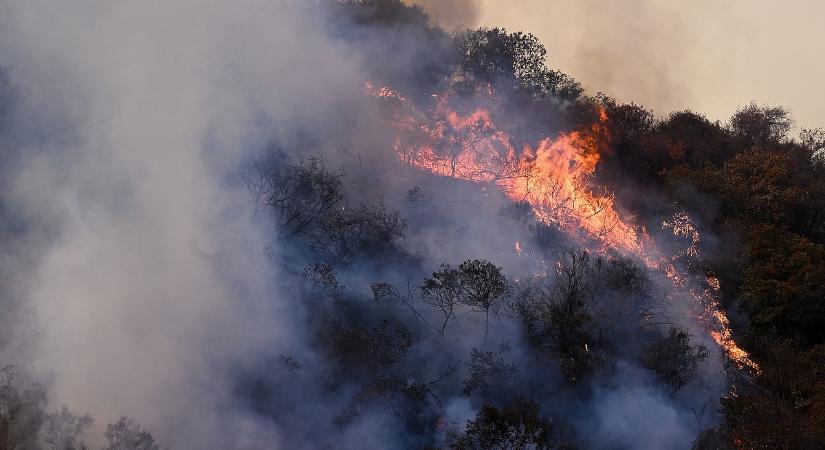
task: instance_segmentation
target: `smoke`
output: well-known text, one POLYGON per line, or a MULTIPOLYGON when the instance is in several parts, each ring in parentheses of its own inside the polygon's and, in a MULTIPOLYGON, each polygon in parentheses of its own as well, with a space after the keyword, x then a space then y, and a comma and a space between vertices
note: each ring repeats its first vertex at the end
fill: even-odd
MULTIPOLYGON (((363 93, 364 81, 378 73, 419 89, 416 68, 432 77, 448 72, 441 50, 419 40, 426 32, 385 30, 362 32, 318 5, 261 0, 230 4, 218 0, 126 3, 86 0, 61 10, 44 0, 0 0, 0 60, 18 97, 3 147, 7 185, 2 204, 19 216, 21 245, 7 260, 26 263, 12 269, 22 305, 5 324, 13 337, 1 355, 48 383, 51 403, 94 414, 97 437, 104 425, 122 415, 132 416, 171 448, 404 448, 434 444, 431 430, 415 432, 383 408, 363 411, 344 430, 332 424, 362 391, 358 377, 336 377, 324 348, 333 332, 344 326, 423 328, 404 308, 373 303, 368 287, 372 282, 416 283, 445 262, 455 265, 466 259, 488 258, 511 276, 547 269, 534 228, 516 225, 501 211, 511 202, 500 192, 393 164, 392 133, 380 108, 363 93), (287 150, 293 160, 319 155, 328 169, 345 172, 343 210, 384 198, 409 224, 395 265, 360 260, 340 272, 346 293, 307 305, 294 282, 307 263, 319 261, 301 242, 276 239, 276 223, 251 202, 249 193, 230 176, 272 142, 287 150), (531 258, 514 253, 514 242, 526 244, 531 258), (271 361, 289 354, 286 372, 271 361), (408 199, 415 187, 421 198, 408 199)), ((584 387, 569 387, 555 364, 538 363, 525 346, 519 320, 503 311, 490 331, 489 345, 519 369, 522 390, 532 389, 548 415, 580 425, 586 443, 654 448, 684 446, 695 431, 684 413, 699 398, 715 396, 722 382, 717 363, 700 376, 708 385, 672 398, 646 369, 622 367, 618 376, 601 375, 584 387), (651 421, 661 425, 663 433, 648 432, 640 424, 651 421)), ((470 349, 484 346, 485 320, 468 312, 457 319, 449 341, 420 333, 397 372, 431 389, 429 413, 461 426, 479 411, 479 400, 461 394, 470 349)), ((476 23, 476 1, 418 2, 444 26, 454 30, 476 23)), ((644 339, 621 341, 620 358, 636 357, 644 339)), ((554 236, 557 249, 575 244, 564 236, 554 236)))
POLYGON ((824 99, 816 87, 825 72, 825 63, 805 56, 825 51, 823 32, 813 22, 823 13, 823 4, 814 0, 802 0, 791 10, 768 0, 721 2, 703 0, 686 4, 655 0, 632 0, 624 3, 593 0, 562 1, 521 0, 516 8, 508 2, 482 0, 480 23, 485 26, 499 26, 536 34, 548 48, 550 64, 575 77, 590 90, 605 92, 625 101, 633 101, 653 109, 660 114, 688 108, 708 115, 710 119, 727 118, 737 109, 755 100, 760 103, 781 104, 792 108, 802 127, 818 127, 823 121, 820 107, 824 99), (779 59, 765 59, 766 52, 779 59))
POLYGON ((441 27, 447 30, 454 31, 458 31, 476 26, 480 17, 481 7, 479 0, 409 0, 409 3, 417 5, 423 8, 434 21, 441 27))
POLYGON ((294 310, 278 291, 279 280, 263 250, 272 244, 266 230, 242 207, 247 197, 226 183, 223 174, 270 131, 255 128, 262 113, 278 124, 336 123, 336 117, 361 86, 354 62, 324 37, 321 22, 301 8, 267 1, 237 3, 192 1, 123 3, 83 1, 58 9, 49 1, 3 1, 0 28, 0 59, 21 99, 17 121, 33 124, 14 143, 20 153, 6 200, 31 226, 26 238, 35 248, 36 262, 25 275, 26 316, 35 319, 14 325, 19 341, 12 346, 31 350, 10 358, 51 384, 52 402, 95 414, 97 430, 120 415, 131 415, 174 448, 270 448, 274 429, 232 409, 226 370, 235 362, 259 359, 293 343, 294 310))
POLYGON ((488 26, 495 24, 534 33, 546 42, 549 52, 550 64, 576 77, 589 89, 599 90, 639 102, 658 111, 687 106, 687 100, 692 99, 694 82, 681 76, 679 62, 694 61, 694 50, 704 43, 701 33, 694 27, 690 17, 671 13, 672 6, 653 0, 634 0, 629 3, 621 3, 587 0, 574 2, 552 2, 528 1, 518 9, 506 8, 495 2, 485 2, 483 23, 488 26))

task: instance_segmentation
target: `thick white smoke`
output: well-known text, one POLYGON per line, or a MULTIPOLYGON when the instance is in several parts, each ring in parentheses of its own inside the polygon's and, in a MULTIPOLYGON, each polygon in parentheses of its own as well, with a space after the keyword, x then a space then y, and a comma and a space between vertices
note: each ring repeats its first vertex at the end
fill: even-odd
POLYGON ((224 184, 222 173, 263 137, 255 119, 263 114, 277 123, 320 124, 337 116, 361 84, 350 61, 324 37, 321 24, 294 5, 268 1, 157 1, 135 2, 83 1, 62 4, 46 1, 21 0, 0 2, 0 58, 20 96, 19 110, 32 122, 37 139, 27 138, 9 200, 42 231, 42 252, 26 279, 26 310, 33 321, 16 324, 14 348, 29 350, 11 357, 42 379, 49 379, 53 405, 66 404, 95 416, 95 437, 106 423, 126 414, 135 418, 172 448, 272 447, 276 442, 272 425, 260 426, 250 417, 233 413, 223 371, 233 361, 273 354, 290 342, 290 309, 277 297, 277 281, 264 254, 268 237, 244 210, 233 209, 244 197, 224 184))

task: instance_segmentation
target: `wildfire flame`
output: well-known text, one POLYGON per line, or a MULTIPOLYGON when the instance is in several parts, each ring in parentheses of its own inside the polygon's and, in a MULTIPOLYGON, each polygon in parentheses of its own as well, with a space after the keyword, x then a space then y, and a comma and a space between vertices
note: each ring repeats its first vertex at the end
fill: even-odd
MULTIPOLYGON (((488 109, 476 108, 464 115, 450 106, 450 95, 436 95, 436 104, 432 111, 422 112, 403 96, 390 88, 366 83, 366 92, 392 105, 392 125, 397 132, 394 149, 400 161, 435 174, 478 183, 491 184, 516 202, 526 202, 540 221, 556 226, 582 242, 596 242, 603 250, 610 249, 639 258, 651 268, 663 271, 677 290, 683 290, 688 276, 687 271, 678 269, 676 262, 683 257, 698 258, 700 236, 687 214, 679 214, 662 225, 676 236, 690 239, 690 246, 680 254, 665 258, 648 236, 623 219, 617 210, 612 192, 592 183, 592 176, 609 141, 606 112, 602 109, 598 121, 587 129, 560 134, 554 138, 543 139, 534 146, 524 145, 518 152, 507 133, 496 126, 488 109)), ((732 338, 728 319, 720 308, 718 280, 709 276, 703 283, 708 287, 700 292, 690 288, 687 292, 701 311, 697 316, 707 327, 712 337, 738 367, 759 371, 758 367, 732 338)), ((515 250, 519 255, 522 251, 521 243, 515 242, 515 250)))
MULTIPOLYGON (((716 276, 706 275, 698 284, 703 287, 699 289, 691 289, 687 292, 693 299, 698 319, 707 325, 712 338, 739 367, 746 367, 757 373, 761 372, 759 366, 751 360, 749 354, 736 343, 732 336, 729 324, 729 320, 722 310, 720 303, 721 284, 716 276)), ((689 239, 690 245, 680 253, 673 256, 665 263, 667 276, 671 279, 675 286, 684 286, 687 276, 676 269, 676 263, 681 260, 694 261, 699 260, 701 256, 699 248, 701 237, 693 222, 687 214, 683 212, 675 213, 671 220, 663 222, 662 228, 671 230, 675 236, 689 239)))

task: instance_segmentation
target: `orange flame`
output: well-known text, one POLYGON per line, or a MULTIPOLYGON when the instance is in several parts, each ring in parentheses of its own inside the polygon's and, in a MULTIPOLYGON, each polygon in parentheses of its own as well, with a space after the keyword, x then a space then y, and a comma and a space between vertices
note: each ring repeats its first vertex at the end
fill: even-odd
MULTIPOLYGON (((699 234, 687 214, 678 215, 662 226, 672 230, 675 236, 690 238, 690 246, 684 252, 669 259, 662 257, 647 235, 623 220, 616 208, 613 193, 590 182, 610 136, 606 125, 608 117, 604 109, 599 109, 599 120, 587 129, 560 134, 552 139, 543 139, 534 148, 526 144, 519 153, 514 147, 508 134, 497 128, 488 109, 478 108, 464 115, 450 107, 448 95, 436 95, 437 103, 431 114, 421 113, 403 96, 388 87, 375 87, 367 82, 367 92, 390 103, 394 108, 392 124, 397 131, 394 149, 401 161, 434 174, 475 182, 492 184, 514 201, 528 203, 538 220, 566 231, 579 240, 594 240, 603 248, 638 257, 651 268, 662 270, 678 291, 684 287, 688 276, 673 264, 681 257, 699 257, 699 234), (649 254, 660 255, 653 259, 649 254)), ((718 280, 707 278, 709 288, 698 294, 691 289, 687 292, 703 310, 697 316, 707 327, 714 340, 739 367, 747 367, 758 372, 759 368, 733 340, 727 318, 720 308, 718 297, 718 280)), ((521 243, 515 242, 516 253, 522 253, 521 243)))

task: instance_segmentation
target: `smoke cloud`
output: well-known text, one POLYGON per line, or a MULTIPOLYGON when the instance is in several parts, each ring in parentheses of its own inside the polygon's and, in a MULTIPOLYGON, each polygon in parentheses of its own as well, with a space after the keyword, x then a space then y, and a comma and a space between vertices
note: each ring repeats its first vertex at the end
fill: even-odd
POLYGON ((476 26, 480 17, 481 9, 481 5, 479 0, 409 0, 409 3, 417 5, 423 8, 438 25, 447 30, 454 31, 458 31, 476 26))
MULTIPOLYGON (((558 366, 532 356, 516 313, 497 310, 487 318, 468 310, 451 322, 450 337, 435 338, 419 321, 438 319, 434 311, 413 315, 402 307, 373 301, 370 283, 387 281, 397 286, 414 285, 444 264, 479 258, 491 259, 509 277, 551 270, 535 228, 515 224, 503 211, 513 203, 494 188, 431 175, 396 162, 392 149, 394 133, 384 120, 386 112, 364 93, 364 82, 383 75, 428 100, 434 96, 417 81, 449 73, 450 46, 435 48, 420 43, 421 32, 436 41, 449 35, 428 30, 380 28, 365 31, 333 14, 336 2, 308 2, 188 0, 128 3, 82 0, 65 9, 43 0, 0 0, 0 66, 5 67, 16 99, 3 140, 3 210, 13 211, 18 226, 10 231, 21 244, 6 244, 2 268, 17 301, 2 325, 9 337, 0 355, 48 385, 53 407, 65 404, 96 417, 90 440, 121 415, 132 416, 170 448, 406 448, 442 444, 446 430, 433 431, 436 421, 459 433, 480 408, 479 399, 461 394, 472 349, 483 348, 502 354, 523 382, 512 389, 531 390, 547 415, 578 426, 578 441, 601 447, 680 448, 717 417, 695 421, 687 411, 722 392, 726 383, 716 349, 699 375, 700 381, 673 395, 650 371, 625 361, 638 358, 646 339, 662 330, 628 331, 617 326, 598 331, 617 339, 616 373, 598 374, 579 386, 567 385, 558 366), (299 274, 318 257, 295 235, 281 240, 276 217, 262 211, 236 174, 273 147, 286 151, 289 163, 315 156, 323 167, 341 176, 346 200, 333 206, 343 213, 382 201, 398 212, 406 225, 393 266, 378 258, 336 268, 340 292, 307 301, 299 274), (358 377, 338 373, 329 349, 345 338, 360 339, 360 330, 383 330, 379 345, 396 338, 408 356, 392 362, 405 389, 423 389, 427 411, 408 415, 428 426, 422 432, 391 413, 395 405, 374 408, 353 406, 356 399, 372 399, 358 377), (406 328, 421 334, 408 342, 397 329, 406 328), (350 422, 341 426, 341 411, 354 411, 350 422), (526 255, 514 252, 515 241, 528 247, 526 255)), ((476 1, 418 1, 443 26, 454 30, 474 25, 479 11, 476 1)), ((686 312, 674 306, 668 313, 692 331, 698 343, 714 344, 686 312)), ((594 299, 605 307, 592 313, 609 325, 619 309, 610 309, 616 292, 594 299)), ((548 231, 557 251, 577 245, 574 238, 548 231)), ((652 86, 651 94, 674 89, 652 86)), ((651 284, 666 283, 652 275, 651 284)))
POLYGON ((173 448, 269 448, 274 429, 232 409, 226 370, 234 362, 260 359, 263 354, 276 353, 293 340, 291 308, 277 290, 278 278, 264 252, 270 238, 244 207, 245 193, 229 188, 222 175, 271 130, 256 129, 256 117, 264 113, 277 124, 337 123, 336 116, 361 87, 355 63, 323 36, 322 23, 301 8, 263 0, 236 4, 197 1, 121 3, 82 1, 63 9, 43 1, 2 2, 0 60, 20 97, 17 121, 32 125, 5 147, 20 154, 6 198, 32 227, 26 237, 37 261, 25 275, 26 316, 35 320, 12 325, 19 341, 12 346, 31 350, 12 359, 50 384, 53 402, 95 414, 97 429, 121 415, 133 416, 173 448))
POLYGON ((753 102, 785 105, 792 109, 801 127, 820 127, 824 121, 821 105, 825 100, 817 86, 825 71, 825 64, 809 55, 825 52, 823 31, 813 23, 824 12, 822 3, 815 0, 801 0, 791 9, 767 0, 720 2, 704 0, 687 4, 656 0, 633 0, 626 2, 613 2, 597 0, 563 1, 522 0, 516 5, 495 0, 482 0, 480 23, 485 26, 499 26, 536 34, 548 46, 550 65, 576 77, 589 89, 603 91, 625 101, 633 101, 651 108, 658 114, 689 108, 708 115, 711 120, 727 118, 739 108, 753 102))

